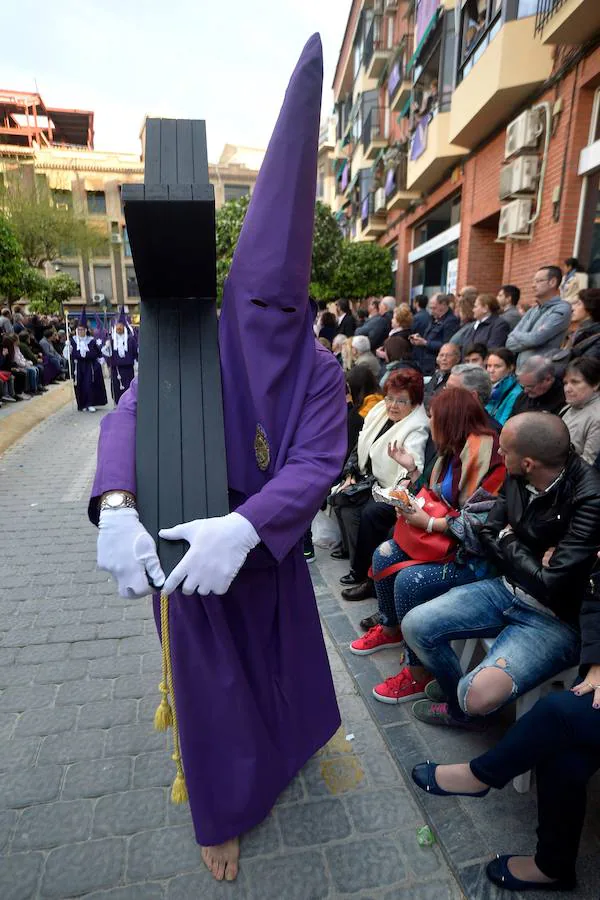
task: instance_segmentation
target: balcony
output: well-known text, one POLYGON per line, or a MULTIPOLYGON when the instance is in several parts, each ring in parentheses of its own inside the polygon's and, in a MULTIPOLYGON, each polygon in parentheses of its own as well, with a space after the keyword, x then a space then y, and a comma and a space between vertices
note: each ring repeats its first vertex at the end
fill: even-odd
POLYGON ((381 149, 387 148, 388 140, 382 123, 385 113, 383 109, 373 108, 368 113, 363 126, 361 140, 365 159, 374 159, 381 149))
POLYGON ((385 38, 385 28, 381 17, 375 16, 365 38, 363 57, 363 62, 366 75, 368 79, 379 79, 383 72, 386 65, 392 54, 392 50, 387 45, 385 38))
POLYGON ((407 188, 407 156, 403 155, 397 166, 388 170, 385 176, 385 185, 384 190, 386 201, 386 207, 388 213, 401 211, 406 209, 420 197, 419 193, 415 191, 409 191, 407 188))
POLYGON ((496 128, 499 122, 508 120, 514 111, 550 76, 552 69, 552 50, 541 42, 532 40, 532 17, 505 22, 503 26, 498 18, 493 24, 478 40, 477 45, 463 61, 459 70, 462 80, 453 94, 448 135, 450 142, 473 149, 496 128))
POLYGON ((600 30, 600 3, 596 0, 538 0, 535 29, 536 34, 540 34, 543 44, 581 44, 595 36, 600 30))
POLYGON ((420 120, 412 137, 407 170, 407 189, 424 193, 436 185, 449 167, 467 153, 467 149, 452 142, 449 136, 450 112, 438 112, 434 115, 428 114, 420 120))
POLYGON ((385 192, 383 188, 379 188, 377 191, 369 193, 364 199, 361 204, 361 230, 363 238, 376 238, 385 232, 386 228, 386 218, 387 212, 385 198, 385 192))
POLYGON ((406 103, 410 95, 412 87, 412 83, 405 73, 405 68, 402 60, 397 60, 392 67, 388 79, 388 89, 389 107, 392 112, 400 112, 406 103))

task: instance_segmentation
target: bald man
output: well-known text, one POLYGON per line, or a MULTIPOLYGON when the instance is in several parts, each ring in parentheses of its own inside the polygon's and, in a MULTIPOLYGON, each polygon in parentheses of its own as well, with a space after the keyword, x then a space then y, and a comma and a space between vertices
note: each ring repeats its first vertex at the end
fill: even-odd
POLYGON ((578 618, 582 600, 590 600, 589 578, 600 544, 600 474, 571 450, 568 429, 557 415, 528 412, 510 419, 501 432, 500 447, 508 473, 502 495, 498 498, 479 534, 484 554, 501 574, 461 587, 410 611, 402 622, 403 638, 437 680, 425 690, 429 699, 414 703, 413 716, 429 724, 481 729, 481 718, 579 662, 580 642, 578 618), (450 641, 483 636, 496 638, 489 652, 476 668, 464 675, 450 641))

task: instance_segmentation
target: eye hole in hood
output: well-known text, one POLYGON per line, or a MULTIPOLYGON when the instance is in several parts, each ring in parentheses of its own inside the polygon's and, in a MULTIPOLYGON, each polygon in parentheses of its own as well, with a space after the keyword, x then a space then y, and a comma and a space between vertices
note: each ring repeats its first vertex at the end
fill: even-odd
POLYGON ((251 301, 253 304, 260 308, 268 308, 268 304, 262 300, 258 298, 252 298, 251 301))

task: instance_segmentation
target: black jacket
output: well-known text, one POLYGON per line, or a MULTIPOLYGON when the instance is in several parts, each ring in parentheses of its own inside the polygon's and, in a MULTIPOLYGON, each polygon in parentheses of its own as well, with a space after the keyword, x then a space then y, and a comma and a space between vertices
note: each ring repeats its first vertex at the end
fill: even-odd
POLYGON ((413 318, 412 327, 412 332, 423 335, 431 322, 431 314, 425 309, 416 313, 413 318))
POLYGON ((389 333, 393 316, 393 312, 389 311, 384 314, 368 318, 363 325, 357 328, 356 335, 365 335, 369 337, 371 351, 374 352, 378 347, 382 346, 389 333))
POLYGON ((534 411, 539 412, 547 412, 558 415, 566 403, 562 381, 556 377, 554 382, 547 392, 538 397, 532 398, 523 393, 518 397, 514 405, 511 413, 511 417, 524 412, 534 411))
POLYGON ((420 348, 418 347, 414 349, 420 353, 417 358, 421 365, 424 374, 433 374, 435 367, 437 354, 442 345, 450 341, 450 339, 460 327, 459 319, 449 310, 439 320, 432 319, 423 336, 427 341, 427 346, 420 348))
POLYGON ((347 337, 352 337, 354 334, 357 326, 354 317, 350 313, 346 313, 337 326, 337 334, 342 334, 347 337))
POLYGON ((509 323, 498 315, 491 315, 487 319, 476 326, 475 322, 471 323, 461 343, 463 348, 463 352, 471 345, 475 343, 482 343, 490 350, 504 346, 510 330, 509 323))
POLYGON ((554 487, 537 496, 532 496, 523 478, 508 476, 501 493, 479 534, 487 555, 510 582, 520 587, 567 622, 576 623, 582 601, 589 593, 589 579, 600 544, 600 474, 572 451, 569 457, 564 473, 554 487), (551 547, 556 548, 548 567, 541 566, 544 554, 551 547), (513 531, 498 542, 498 534, 508 524, 513 531))

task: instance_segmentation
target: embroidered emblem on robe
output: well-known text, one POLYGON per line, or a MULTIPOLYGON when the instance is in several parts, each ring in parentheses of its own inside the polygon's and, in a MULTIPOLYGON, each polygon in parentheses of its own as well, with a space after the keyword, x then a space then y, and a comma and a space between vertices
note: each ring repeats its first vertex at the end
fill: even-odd
POLYGON ((254 446, 255 454, 257 463, 262 472, 268 469, 270 462, 270 450, 268 440, 265 432, 263 428, 260 424, 257 424, 254 446))

